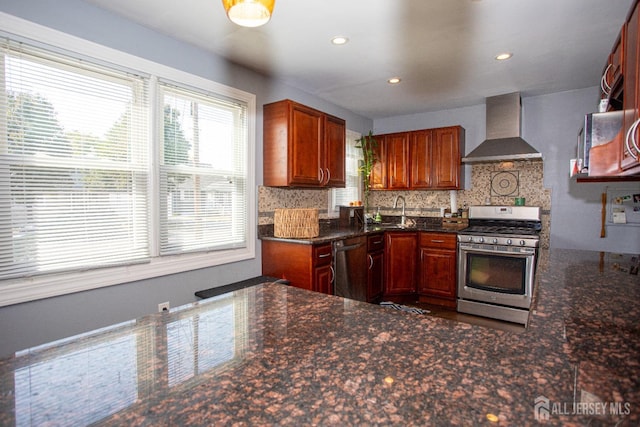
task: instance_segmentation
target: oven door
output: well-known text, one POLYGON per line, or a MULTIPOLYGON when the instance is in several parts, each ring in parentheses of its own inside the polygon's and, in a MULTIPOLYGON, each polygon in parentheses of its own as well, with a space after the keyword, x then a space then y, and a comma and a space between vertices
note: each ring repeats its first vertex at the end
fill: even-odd
POLYGON ((468 300, 483 302, 511 307, 529 309, 531 304, 535 263, 535 248, 529 248, 467 243, 459 243, 458 252, 458 298, 468 300))

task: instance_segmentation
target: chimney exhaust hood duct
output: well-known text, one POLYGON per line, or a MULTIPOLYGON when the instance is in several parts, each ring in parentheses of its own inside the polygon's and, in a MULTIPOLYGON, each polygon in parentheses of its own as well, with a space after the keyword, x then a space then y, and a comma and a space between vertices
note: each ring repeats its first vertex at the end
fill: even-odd
POLYGON ((521 101, 519 92, 486 98, 486 140, 461 160, 465 163, 497 162, 504 161, 542 159, 542 154, 521 138, 521 101))

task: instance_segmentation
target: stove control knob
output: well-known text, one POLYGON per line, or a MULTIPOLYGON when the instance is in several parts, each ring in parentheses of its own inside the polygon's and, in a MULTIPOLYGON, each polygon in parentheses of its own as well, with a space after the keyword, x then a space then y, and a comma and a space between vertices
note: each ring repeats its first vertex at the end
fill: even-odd
POLYGON ((471 236, 469 236, 468 239, 469 242, 472 242, 473 241, 473 237, 471 236))
POLYGON ((526 242, 524 240, 520 240, 519 244, 522 246, 525 246, 526 242))
POLYGON ((506 243, 507 245, 511 245, 512 244, 512 240, 511 239, 507 239, 506 243))
POLYGON ((498 242, 498 240, 499 239, 496 238, 492 239, 492 243, 495 244, 499 243, 498 242))
POLYGON ((483 237, 479 237, 478 240, 479 243, 483 243, 484 242, 484 238, 483 237))

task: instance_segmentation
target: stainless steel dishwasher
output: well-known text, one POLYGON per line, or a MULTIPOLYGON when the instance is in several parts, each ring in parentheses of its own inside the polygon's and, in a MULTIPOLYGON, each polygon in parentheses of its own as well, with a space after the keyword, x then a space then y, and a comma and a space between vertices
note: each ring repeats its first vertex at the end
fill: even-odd
POLYGON ((335 270, 334 291, 335 295, 351 299, 362 301, 367 301, 367 240, 366 236, 359 236, 334 242, 334 266, 335 270))

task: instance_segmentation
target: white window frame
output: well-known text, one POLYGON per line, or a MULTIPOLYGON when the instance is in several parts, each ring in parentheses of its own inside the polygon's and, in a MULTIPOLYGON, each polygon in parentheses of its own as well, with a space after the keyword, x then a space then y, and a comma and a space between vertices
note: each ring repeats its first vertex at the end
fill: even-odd
MULTIPOLYGON (((345 189, 337 188, 333 188, 328 193, 328 216, 334 218, 339 216, 339 209, 336 205, 336 196, 338 192, 345 189)), ((346 130, 346 139, 348 145, 353 141, 358 140, 362 135, 356 131, 346 130)), ((358 196, 356 200, 362 200, 362 178, 358 172, 359 179, 358 180, 358 186, 357 190, 358 196)), ((349 171, 347 170, 344 172, 349 176, 349 171)), ((349 162, 346 162, 347 166, 349 165, 349 162)), ((347 185, 349 181, 347 176, 347 185)))
MULTIPOLYGON (((33 300, 131 282, 203 268, 216 266, 244 260, 255 259, 256 233, 255 157, 256 95, 235 88, 123 52, 0 12, 0 34, 10 35, 61 50, 111 64, 120 64, 134 70, 151 75, 150 96, 151 105, 155 105, 157 93, 154 79, 162 78, 179 82, 206 91, 237 99, 247 104, 248 118, 247 181, 247 207, 248 215, 246 227, 247 247, 217 251, 159 257, 157 234, 151 232, 151 261, 147 263, 77 272, 36 276, 4 281, 0 287, 0 307, 33 300)), ((159 230, 159 181, 157 170, 159 152, 155 151, 150 162, 150 230, 159 230)), ((151 126, 150 133, 152 141, 156 141, 156 110, 151 108, 149 113, 151 126)))

